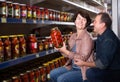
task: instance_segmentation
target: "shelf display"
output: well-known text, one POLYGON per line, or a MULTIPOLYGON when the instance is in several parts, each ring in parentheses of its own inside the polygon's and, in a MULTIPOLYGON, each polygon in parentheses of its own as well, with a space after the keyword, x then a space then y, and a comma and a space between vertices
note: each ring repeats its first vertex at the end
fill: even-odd
MULTIPOLYGON (((34 76, 37 76, 33 79, 36 79, 36 82, 38 82, 38 76, 40 76, 38 72, 41 70, 43 74, 42 75, 42 76, 47 75, 47 77, 45 78, 40 79, 44 81, 45 81, 49 79, 49 71, 60 66, 64 65, 66 61, 64 59, 66 58, 56 58, 61 56, 61 55, 57 50, 53 49, 55 47, 53 46, 59 47, 64 44, 60 44, 60 46, 55 44, 53 45, 52 39, 50 38, 53 38, 54 34, 50 36, 46 37, 44 35, 44 39, 40 39, 30 32, 26 32, 30 29, 37 28, 38 28, 37 25, 40 25, 40 28, 44 28, 41 26, 46 26, 55 27, 55 25, 59 27, 60 26, 62 27, 67 26, 71 28, 72 26, 72 29, 75 25, 72 19, 76 10, 81 9, 79 10, 84 10, 90 12, 90 16, 91 14, 92 16, 96 14, 101 10, 96 8, 92 5, 90 7, 90 4, 94 4, 96 2, 89 1, 92 3, 88 4, 87 5, 87 0, 84 1, 84 5, 80 5, 80 2, 79 4, 74 2, 73 0, 53 0, 53 2, 52 2, 49 0, 44 0, 39 6, 39 2, 35 4, 36 0, 33 0, 35 2, 28 5, 28 4, 16 2, 12 1, 0 0, 0 24, 4 26, 5 24, 8 25, 8 28, 6 27, 4 27, 8 29, 3 29, 5 31, 9 31, 9 33, 2 35, 2 32, 0 35, 0 73, 2 69, 3 70, 6 70, 6 69, 11 68, 20 64, 25 64, 24 66, 26 66, 28 65, 28 68, 22 68, 24 69, 24 73, 22 73, 20 72, 18 76, 23 79, 26 78, 27 78, 27 76, 23 76, 28 72, 25 71, 30 71, 34 72, 34 76), (32 70, 27 70, 29 67, 29 69, 35 66, 36 64, 33 66, 29 65, 31 64, 35 64, 33 62, 28 64, 27 64, 29 61, 33 61, 32 60, 36 61, 37 60, 37 64, 38 62, 42 69, 38 68, 36 68, 32 70), (14 26, 15 24, 17 29, 15 33, 10 33, 12 29, 13 28, 9 28, 9 27, 10 24, 14 26), (45 63, 45 61, 43 62, 42 57, 44 57, 49 56, 47 55, 52 55, 45 59, 50 61, 46 63, 48 64, 41 65, 40 63, 45 63), (25 36, 28 34, 24 34, 20 32, 22 31, 29 33, 30 35, 30 37, 25 36), (46 67, 49 66, 51 68, 46 71, 46 67), (49 4, 45 6, 44 4, 46 3, 47 1, 49 4), (57 52, 57 55, 53 55, 53 54, 57 52), (20 26, 19 25, 24 28, 18 28, 20 26), (55 7, 57 5, 60 7, 55 7), (25 27, 25 29, 29 29, 27 30, 24 30, 25 27), (42 59, 40 61, 39 57, 40 58, 42 59), (43 2, 43 5, 40 5, 42 4, 43 2), (37 69, 38 69, 40 70, 38 71, 37 69), (39 61, 38 60, 36 59, 39 59, 39 61), (44 72, 43 70, 44 68, 44 72)), ((59 30, 58 32, 57 39, 59 36, 60 42, 60 43, 64 43, 62 42, 65 41, 66 45, 69 37, 68 35, 62 35, 59 30), (61 40, 60 38, 61 36, 61 40)), ((14 80, 18 77, 15 77, 16 74, 14 73, 8 77, 11 77, 9 78, 3 78, 2 80, 14 80)), ((97 4, 98 5, 102 7, 104 10, 104 6, 97 4)), ((0 76, 4 77, 4 72, 4 71, 3 72, 3 74, 0 76)), ((62 29, 61 27, 60 31, 62 29)), ((5 71, 5 72, 6 74, 7 72, 5 71)), ((48 30, 50 29, 45 29, 48 30)), ((51 34, 53 31, 52 29, 52 31, 51 34)))

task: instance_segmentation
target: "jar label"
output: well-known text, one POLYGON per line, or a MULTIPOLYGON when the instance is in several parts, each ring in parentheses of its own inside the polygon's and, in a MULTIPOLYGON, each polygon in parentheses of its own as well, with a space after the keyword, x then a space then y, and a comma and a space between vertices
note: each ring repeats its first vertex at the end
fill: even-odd
POLYGON ((0 14, 5 15, 6 15, 6 7, 1 7, 0 10, 0 14))
POLYGON ((22 10, 21 12, 21 16, 24 17, 26 17, 27 13, 27 11, 26 10, 22 10))
POLYGON ((15 16, 20 16, 20 9, 15 9, 15 16))
POLYGON ((8 15, 13 16, 13 8, 8 8, 8 15))

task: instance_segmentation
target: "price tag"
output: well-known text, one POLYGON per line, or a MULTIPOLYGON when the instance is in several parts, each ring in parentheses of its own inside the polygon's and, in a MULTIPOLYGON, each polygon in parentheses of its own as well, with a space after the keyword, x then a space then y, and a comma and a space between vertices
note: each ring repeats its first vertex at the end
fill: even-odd
POLYGON ((36 54, 36 58, 40 57, 39 56, 39 54, 36 54))
POLYGON ((26 23, 26 19, 22 19, 22 23, 26 23))
POLYGON ((50 54, 48 53, 50 52, 46 51, 46 55, 50 54))
POLYGON ((6 18, 1 18, 1 22, 3 23, 7 23, 7 22, 6 18))
POLYGON ((44 23, 45 23, 43 19, 41 22, 44 23))
POLYGON ((52 53, 55 51, 52 49, 51 52, 52 53))
POLYGON ((33 23, 37 23, 37 21, 35 20, 33 20, 33 23))

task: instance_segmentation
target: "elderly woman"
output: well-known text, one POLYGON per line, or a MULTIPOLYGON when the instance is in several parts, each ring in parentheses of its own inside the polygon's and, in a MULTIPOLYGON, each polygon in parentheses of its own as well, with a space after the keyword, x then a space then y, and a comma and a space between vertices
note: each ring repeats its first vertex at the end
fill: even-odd
POLYGON ((75 22, 74 20, 76 28, 76 33, 73 33, 70 38, 68 43, 69 49, 67 49, 65 43, 64 44, 62 48, 57 48, 59 52, 60 50, 60 52, 65 55, 62 55, 69 58, 69 59, 67 63, 66 62, 65 66, 61 67, 55 69, 50 72, 50 77, 53 82, 81 82, 86 81, 86 78, 87 80, 85 73, 86 75, 86 69, 89 67, 83 67, 85 66, 81 67, 83 66, 80 67, 74 64, 74 58, 79 58, 84 61, 94 61, 92 60, 93 50, 93 41, 88 32, 87 31, 86 27, 90 25, 91 21, 90 17, 89 16, 86 12, 80 11, 75 15, 75 22))

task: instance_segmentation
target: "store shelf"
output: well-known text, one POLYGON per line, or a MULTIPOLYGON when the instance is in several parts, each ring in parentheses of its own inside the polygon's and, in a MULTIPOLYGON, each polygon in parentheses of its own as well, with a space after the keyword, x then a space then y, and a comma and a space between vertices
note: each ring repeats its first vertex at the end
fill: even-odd
POLYGON ((105 9, 104 5, 99 2, 95 0, 85 0, 88 4, 95 5, 93 6, 97 7, 101 9, 105 9))
POLYGON ((63 0, 61 1, 65 1, 64 2, 77 7, 88 11, 94 13, 98 13, 98 11, 93 10, 87 7, 82 6, 78 4, 68 0, 63 0))
POLYGON ((56 50, 52 49, 50 50, 44 51, 39 53, 31 54, 26 55, 28 56, 21 57, 17 59, 12 59, 8 61, 6 61, 2 63, 0 63, 0 70, 8 67, 22 63, 30 60, 35 59, 39 57, 43 57, 43 56, 51 54, 57 52, 56 50))
POLYGON ((42 20, 34 20, 30 19, 32 20, 28 19, 23 19, 9 18, 0 18, 0 23, 21 23, 25 24, 23 23, 30 24, 51 24, 64 25, 74 25, 74 23, 72 22, 66 22, 56 21, 42 20))

